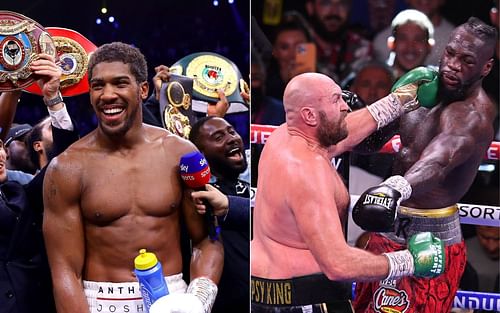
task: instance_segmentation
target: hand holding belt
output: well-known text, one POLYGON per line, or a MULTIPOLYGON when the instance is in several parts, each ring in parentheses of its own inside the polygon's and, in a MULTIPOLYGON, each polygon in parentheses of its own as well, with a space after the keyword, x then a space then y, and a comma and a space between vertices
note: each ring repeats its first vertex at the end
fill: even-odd
POLYGON ((163 83, 160 92, 160 111, 162 118, 162 123, 165 129, 186 139, 190 136, 189 135, 194 117, 191 108, 191 96, 193 88, 193 80, 190 78, 185 76, 172 74, 169 81, 163 83))
POLYGON ((48 32, 37 22, 23 15, 9 11, 0 11, 0 91, 10 91, 24 88, 34 83, 36 79, 32 74, 30 67, 31 63, 36 59, 39 53, 46 53, 56 58, 56 50, 53 40, 48 32))

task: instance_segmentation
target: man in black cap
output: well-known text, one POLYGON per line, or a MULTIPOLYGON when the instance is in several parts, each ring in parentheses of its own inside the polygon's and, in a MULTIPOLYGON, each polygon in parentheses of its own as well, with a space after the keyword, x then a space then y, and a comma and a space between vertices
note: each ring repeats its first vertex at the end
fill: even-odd
POLYGON ((31 132, 32 126, 28 124, 16 124, 9 130, 5 141, 5 145, 7 153, 7 163, 6 165, 7 169, 12 170, 21 171, 27 173, 34 174, 36 171, 36 167, 30 160, 29 154, 25 143, 24 139, 30 130, 31 132))

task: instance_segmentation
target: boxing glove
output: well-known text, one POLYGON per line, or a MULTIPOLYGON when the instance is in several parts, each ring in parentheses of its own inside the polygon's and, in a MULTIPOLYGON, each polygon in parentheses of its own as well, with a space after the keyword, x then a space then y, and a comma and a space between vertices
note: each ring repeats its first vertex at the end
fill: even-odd
POLYGON ((210 313, 217 294, 217 285, 209 279, 205 277, 198 277, 190 283, 185 293, 171 293, 156 300, 150 308, 150 313, 210 313))
POLYGON ((431 108, 436 105, 436 99, 438 88, 438 71, 430 67, 425 67, 418 67, 411 70, 398 79, 391 89, 391 92, 396 93, 398 92, 403 94, 408 93, 409 97, 414 97, 414 89, 416 88, 416 101, 413 107, 409 107, 406 111, 410 111, 417 108, 419 105, 427 108, 431 108), (415 82, 417 81, 417 86, 415 86, 415 82), (422 83, 418 83, 422 81, 426 81, 422 83))
POLYGON ((398 175, 392 176, 378 186, 372 187, 366 190, 359 198, 353 208, 352 215, 354 222, 364 230, 374 232, 390 232, 394 231, 394 225, 397 215, 397 210, 401 202, 409 198, 411 194, 411 187, 404 177, 398 175))
POLYGON ((360 196, 353 208, 352 215, 354 222, 364 230, 372 232, 390 232, 394 230, 394 223, 397 216, 397 209, 401 195, 398 191, 390 187, 382 185, 379 185, 368 189, 360 196))
POLYGON ((355 93, 348 90, 342 90, 342 97, 343 99, 349 107, 351 111, 355 111, 362 108, 366 106, 362 100, 355 93))
POLYGON ((420 100, 429 108, 436 104, 437 84, 437 72, 429 68, 423 67, 419 67, 408 72, 399 79, 392 88, 392 92, 387 96, 366 107, 377 124, 377 129, 382 128, 401 116, 403 114, 416 109, 421 105, 420 100), (423 85, 424 87, 420 89, 423 85))
POLYGON ((432 278, 438 276, 444 272, 446 263, 444 245, 441 240, 429 232, 423 232, 413 235, 408 242, 408 249, 400 251, 385 253, 383 254, 388 258, 389 264, 389 273, 386 279, 396 279, 405 276, 413 275, 419 277, 432 278))

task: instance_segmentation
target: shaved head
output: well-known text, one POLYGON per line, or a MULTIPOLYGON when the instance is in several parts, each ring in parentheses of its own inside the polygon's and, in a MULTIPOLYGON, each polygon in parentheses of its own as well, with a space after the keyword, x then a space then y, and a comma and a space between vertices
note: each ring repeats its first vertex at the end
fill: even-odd
POLYGON ((341 88, 331 78, 323 74, 317 73, 305 73, 295 76, 287 85, 284 92, 284 104, 286 115, 286 121, 288 126, 298 128, 303 132, 316 138, 323 146, 327 147, 346 137, 347 133, 346 125, 344 120, 348 110, 347 103, 342 99, 341 88))
POLYGON ((323 74, 317 73, 305 73, 296 76, 290 80, 285 89, 284 94, 284 99, 283 101, 285 110, 287 114, 287 121, 289 113, 292 114, 297 113, 301 108, 306 106, 318 108, 321 103, 321 97, 330 96, 334 93, 341 94, 341 89, 331 78, 323 74))

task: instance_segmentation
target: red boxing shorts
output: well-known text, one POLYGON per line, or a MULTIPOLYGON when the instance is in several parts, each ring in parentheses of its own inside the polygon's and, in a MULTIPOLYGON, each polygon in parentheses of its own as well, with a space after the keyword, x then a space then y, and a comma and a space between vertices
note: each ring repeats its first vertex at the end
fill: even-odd
MULTIPOLYGON (((454 297, 459 285, 466 263, 466 251, 464 241, 445 246, 446 262, 446 272, 435 278, 420 278, 412 276, 405 277, 395 280, 387 280, 376 282, 356 283, 356 293, 353 304, 356 313, 380 312, 403 313, 449 313, 453 304, 454 297)), ((397 243, 380 234, 372 233, 365 249, 376 254, 406 249, 406 245, 397 243)))

